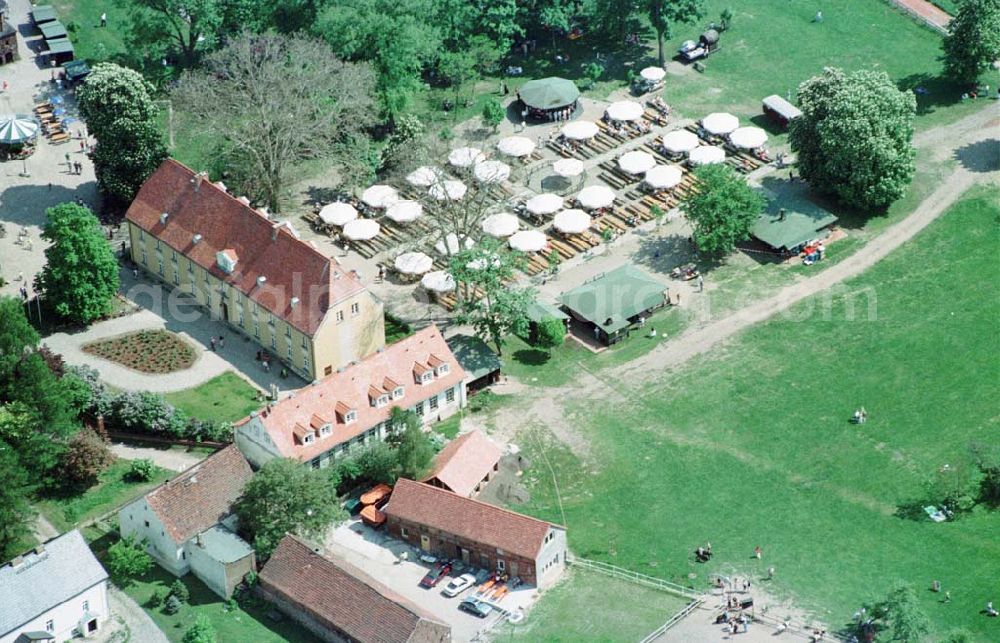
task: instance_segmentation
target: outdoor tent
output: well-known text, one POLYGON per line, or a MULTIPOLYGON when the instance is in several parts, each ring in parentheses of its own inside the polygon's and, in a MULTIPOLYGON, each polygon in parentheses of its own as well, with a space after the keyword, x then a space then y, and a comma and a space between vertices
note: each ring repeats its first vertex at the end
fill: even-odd
POLYGON ((550 77, 526 82, 519 90, 519 96, 522 102, 530 108, 541 110, 550 110, 564 108, 574 104, 580 96, 580 91, 572 81, 557 77, 550 77))
POLYGON ((612 345, 626 336, 626 330, 638 316, 644 316, 666 304, 666 286, 632 265, 626 265, 606 273, 564 294, 559 300, 573 317, 593 328, 590 332, 601 342, 612 345))
POLYGON ((39 130, 39 125, 31 116, 8 114, 6 115, 0 115, 0 144, 13 145, 17 145, 22 144, 36 137, 39 130))

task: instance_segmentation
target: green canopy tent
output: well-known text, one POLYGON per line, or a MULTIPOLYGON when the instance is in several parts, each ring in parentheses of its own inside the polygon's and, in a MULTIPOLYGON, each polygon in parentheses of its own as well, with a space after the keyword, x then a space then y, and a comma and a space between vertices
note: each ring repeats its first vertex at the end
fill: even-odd
POLYGON ((54 20, 40 25, 39 27, 46 40, 50 40, 54 39, 67 37, 67 31, 62 23, 58 20, 54 20))
POLYGON ((665 305, 667 300, 667 289, 663 284, 637 268, 627 264, 619 268, 606 273, 564 294, 559 300, 575 319, 592 327, 593 337, 606 344, 613 344, 624 339, 630 326, 638 319, 665 305))
POLYGON ((547 113, 570 107, 574 108, 581 92, 571 80, 555 77, 550 77, 528 81, 520 89, 517 95, 535 118, 544 118, 547 113))

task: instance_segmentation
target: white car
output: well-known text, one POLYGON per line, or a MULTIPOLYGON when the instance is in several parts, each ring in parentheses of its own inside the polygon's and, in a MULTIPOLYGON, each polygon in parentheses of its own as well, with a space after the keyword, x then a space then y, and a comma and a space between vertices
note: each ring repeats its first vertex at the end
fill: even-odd
POLYGON ((475 583, 475 576, 471 574, 466 573, 452 580, 444 587, 441 593, 447 597, 454 597, 470 587, 475 583))

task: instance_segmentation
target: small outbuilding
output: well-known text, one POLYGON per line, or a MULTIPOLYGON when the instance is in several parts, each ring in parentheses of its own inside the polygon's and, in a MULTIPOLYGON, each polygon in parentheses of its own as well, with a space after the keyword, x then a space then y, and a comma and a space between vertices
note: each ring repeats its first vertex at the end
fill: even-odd
POLYGON ((17 31, 14 26, 9 23, 4 12, 6 8, 4 1, 0 1, 0 65, 11 63, 17 58, 17 31))
POLYGON ((784 127, 787 127, 791 121, 801 116, 802 114, 801 110, 779 95, 772 95, 763 99, 762 104, 764 114, 768 116, 771 120, 784 127))
POLYGON ((837 217, 820 207, 802 208, 790 208, 778 207, 772 203, 768 210, 761 214, 752 232, 753 236, 774 250, 784 254, 796 254, 809 241, 826 236, 828 228, 837 222, 837 217))
POLYGON ((563 295, 559 300, 575 321, 585 326, 595 339, 606 345, 612 345, 626 338, 631 326, 665 305, 667 301, 667 289, 663 284, 637 268, 628 264, 601 275, 563 295))
POLYGON ((470 498, 475 497, 485 486, 499 469, 499 462, 503 453, 500 448, 479 430, 474 430, 455 438, 444 447, 435 458, 431 472, 421 482, 470 498))
POLYGON ((459 364, 466 373, 466 395, 470 396, 482 389, 499 381, 502 362, 495 352, 479 337, 470 335, 458 334, 445 340, 459 364))
POLYGON ((528 111, 528 117, 537 120, 553 120, 553 114, 568 109, 575 112, 580 92, 576 85, 570 80, 557 77, 549 77, 529 81, 522 85, 517 94, 518 98, 528 111))

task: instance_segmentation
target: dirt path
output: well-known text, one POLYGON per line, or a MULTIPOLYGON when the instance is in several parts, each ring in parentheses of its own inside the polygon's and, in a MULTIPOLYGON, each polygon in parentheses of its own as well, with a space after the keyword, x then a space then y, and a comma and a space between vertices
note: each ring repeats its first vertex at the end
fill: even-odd
POLYGON ((205 457, 204 455, 188 453, 178 449, 160 449, 134 446, 122 443, 116 443, 111 446, 111 450, 116 456, 126 460, 151 459, 156 466, 174 471, 181 472, 202 461, 205 457))
POLYGON ((894 4, 917 17, 932 26, 944 30, 950 22, 952 18, 948 13, 927 0, 889 0, 894 4))

